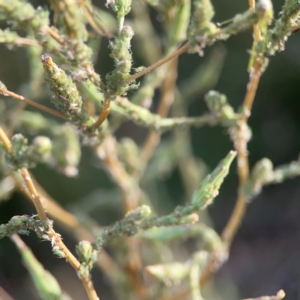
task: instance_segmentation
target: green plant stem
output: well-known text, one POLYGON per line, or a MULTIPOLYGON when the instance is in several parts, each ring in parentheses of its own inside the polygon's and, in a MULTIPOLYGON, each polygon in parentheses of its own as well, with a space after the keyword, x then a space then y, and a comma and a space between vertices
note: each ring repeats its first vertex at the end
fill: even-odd
POLYGON ((175 127, 180 127, 191 126, 200 127, 207 124, 210 125, 216 125, 219 121, 218 117, 212 114, 208 114, 198 117, 190 117, 168 118, 162 118, 158 115, 152 113, 147 109, 129 102, 126 98, 119 97, 117 100, 111 103, 111 110, 113 114, 121 115, 128 119, 133 121, 138 124, 147 127, 149 127, 153 130, 169 130, 175 127))

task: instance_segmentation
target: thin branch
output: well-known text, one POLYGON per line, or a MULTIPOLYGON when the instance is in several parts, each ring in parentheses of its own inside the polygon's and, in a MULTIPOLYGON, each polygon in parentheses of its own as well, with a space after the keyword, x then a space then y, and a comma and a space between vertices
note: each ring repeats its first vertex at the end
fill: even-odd
POLYGON ((254 69, 250 74, 250 78, 249 82, 247 86, 247 92, 244 99, 244 107, 250 112, 252 108, 253 103, 256 93, 259 81, 262 74, 261 69, 261 63, 257 60, 256 60, 254 65, 254 69))
POLYGON ((238 197, 233 211, 228 222, 223 231, 222 234, 223 241, 227 244, 231 244, 232 240, 236 233, 241 223, 246 211, 247 201, 245 193, 243 192, 243 188, 248 180, 249 174, 249 165, 247 151, 247 142, 242 139, 238 139, 235 144, 236 144, 237 156, 238 174, 239 180, 238 197))
POLYGON ((54 115, 61 118, 65 120, 69 120, 68 117, 57 111, 42 105, 24 97, 6 89, 1 86, 0 89, 0 94, 1 94, 5 96, 9 96, 19 101, 23 102, 27 104, 35 107, 50 114, 54 115))
MULTIPOLYGON (((247 140, 242 138, 243 134, 243 128, 246 123, 240 122, 239 127, 239 131, 238 136, 239 136, 235 142, 237 153, 237 160, 239 181, 238 196, 234 209, 227 224, 224 229, 222 233, 222 237, 225 243, 230 244, 236 233, 244 217, 246 211, 247 201, 245 193, 244 194, 243 189, 248 179, 249 175, 249 165, 247 149, 247 140)), ((254 68, 250 73, 249 82, 247 86, 247 91, 244 100, 243 105, 249 113, 244 114, 244 122, 249 118, 255 96, 261 75, 261 70, 262 66, 259 60, 255 59, 254 68)), ((258 38, 255 34, 253 38, 258 38)))
MULTIPOLYGON (((50 27, 47 27, 47 31, 51 37, 57 41, 60 45, 65 46, 67 45, 67 41, 56 32, 50 27)), ((94 70, 94 68, 90 65, 84 65, 82 66, 91 77, 96 81, 98 81, 99 80, 99 76, 98 75, 94 70)), ((105 84, 100 80, 100 81, 99 84, 100 88, 103 90, 107 89, 106 88, 105 84)))
MULTIPOLYGON (((253 25, 253 32, 254 40, 258 40, 257 41, 261 39, 259 28, 257 23, 256 23, 254 24, 253 25)), ((253 10, 254 12, 255 8, 255 0, 248 0, 249 6, 249 8, 253 10)))
POLYGON ((179 56, 185 52, 189 49, 189 44, 185 44, 180 48, 175 51, 169 55, 162 59, 145 69, 140 72, 133 75, 126 79, 126 82, 130 82, 135 80, 140 77, 148 73, 164 64, 174 58, 179 56))
POLYGON ((161 118, 159 115, 151 113, 149 110, 142 107, 134 104, 130 102, 125 98, 120 97, 111 103, 111 108, 112 112, 118 115, 121 115, 128 119, 133 121, 138 124, 152 129, 153 130, 169 130, 175 127, 180 127, 191 126, 200 127, 206 125, 214 125, 218 123, 218 118, 213 114, 206 114, 202 116, 196 117, 189 117, 167 118, 161 118))
POLYGON ((101 126, 102 124, 106 119, 108 115, 109 114, 111 101, 109 99, 105 99, 104 101, 104 105, 103 106, 102 111, 98 119, 97 120, 93 125, 95 129, 101 126))
POLYGON ((251 298, 243 299, 244 300, 282 300, 285 296, 285 292, 283 290, 279 290, 275 296, 263 296, 256 298, 252 298, 250 299, 251 298))
MULTIPOLYGON (((23 178, 25 186, 26 186, 37 211, 39 217, 41 221, 47 221, 48 219, 46 215, 39 195, 37 192, 30 175, 26 168, 21 168, 21 174, 23 178)), ((57 245, 59 249, 63 252, 66 259, 74 269, 75 269, 77 273, 80 269, 81 264, 76 258, 69 250, 62 241, 60 235, 56 233, 51 226, 49 229, 49 235, 50 239, 55 241, 55 245, 57 245)), ((93 286, 93 284, 90 278, 82 278, 81 279, 84 285, 90 300, 97 300, 99 299, 93 286)), ((0 139, 3 143, 8 153, 12 152, 12 146, 7 136, 0 126, 0 139)))
POLYGON ((0 299, 3 300, 15 300, 3 289, 0 285, 0 299))
MULTIPOLYGON (((39 196, 36 191, 31 179, 31 177, 27 169, 26 168, 22 168, 21 170, 21 174, 23 178, 25 185, 28 190, 29 193, 37 211, 39 217, 41 221, 47 221, 47 217, 39 196)), ((10 141, 6 134, 0 126, 0 140, 2 141, 7 152, 10 153, 12 152, 12 146, 10 141)))
MULTIPOLYGON (((72 229, 76 229, 79 225, 79 223, 76 217, 67 211, 62 207, 49 195, 47 193, 39 184, 31 174, 32 181, 35 187, 39 195, 40 195, 41 201, 46 210, 48 215, 52 218, 68 228, 72 229)), ((10 176, 15 183, 16 188, 28 199, 32 201, 28 190, 23 188, 20 176, 14 173, 10 176)))
MULTIPOLYGON (((103 160, 106 169, 111 176, 113 181, 117 184, 122 193, 123 203, 123 209, 125 213, 134 209, 137 208, 140 196, 141 196, 142 192, 137 183, 127 172, 119 160, 116 151, 115 142, 114 138, 111 136, 105 139, 102 143, 96 150, 99 153, 101 153, 101 159, 103 160)), ((143 299, 145 296, 145 290, 139 278, 139 271, 142 265, 141 259, 139 255, 139 246, 138 242, 136 238, 132 238, 127 240, 127 244, 129 249, 129 253, 127 266, 128 272, 127 272, 131 279, 132 284, 136 292, 139 297, 139 299, 143 299)))
POLYGON ((21 170, 21 174, 25 183, 26 186, 34 204, 38 214, 41 221, 46 221, 47 219, 47 217, 45 211, 41 202, 40 196, 38 194, 33 183, 30 175, 27 169, 26 168, 22 168, 21 170))
MULTIPOLYGON (((216 42, 219 39, 226 40, 230 35, 235 34, 240 31, 246 29, 245 24, 245 20, 240 19, 234 23, 206 37, 206 44, 210 41, 216 42), (234 28, 234 32, 232 32, 233 30, 233 25, 240 25, 238 24, 245 25, 241 26, 241 30, 237 30, 237 28, 234 28)), ((144 75, 159 67, 165 63, 176 57, 177 57, 186 52, 190 47, 189 43, 186 43, 181 47, 174 52, 162 59, 147 68, 140 72, 133 75, 126 79, 127 83, 131 82, 144 75)), ((258 38, 258 34, 256 34, 254 38, 258 38)), ((253 1, 254 0, 248 0, 251 2, 251 6, 253 1)), ((253 19, 252 23, 258 20, 253 19)), ((255 11, 253 8, 253 13, 255 16, 255 11)))
POLYGON ((39 46, 39 44, 36 40, 25 38, 20 37, 16 40, 16 44, 19 45, 31 46, 35 46, 35 47, 39 46))
POLYGON ((12 146, 10 141, 8 137, 5 133, 1 127, 0 128, 0 139, 4 145, 5 148, 8 153, 11 153, 12 149, 12 146))
POLYGON ((300 28, 300 24, 296 25, 291 28, 291 32, 294 32, 299 30, 300 28))
MULTIPOLYGON (((68 229, 72 229, 72 234, 76 237, 78 241, 85 240, 92 242, 94 238, 91 233, 82 226, 74 215, 67 211, 62 207, 49 195, 47 193, 31 175, 34 184, 44 206, 47 212, 53 219, 57 221, 62 225, 66 226, 68 229)), ((121 276, 121 271, 111 257, 107 254, 105 250, 103 249, 98 257, 96 264, 113 282, 114 280, 114 276, 121 276)), ((23 195, 32 202, 32 199, 27 189, 24 189, 20 180, 21 178, 16 174, 12 174, 12 178, 15 182, 16 186, 23 195)))
POLYGON ((65 44, 65 40, 54 30, 50 27, 47 27, 46 29, 49 35, 60 44, 63 45, 65 44))
POLYGON ((106 36, 107 38, 111 38, 113 37, 112 33, 111 33, 107 31, 104 32, 104 31, 100 29, 96 22, 95 22, 93 13, 89 8, 84 2, 84 0, 80 0, 82 1, 79 1, 79 5, 83 11, 85 16, 87 19, 92 28, 100 35, 102 36, 106 36))
MULTIPOLYGON (((246 211, 247 202, 246 196, 242 190, 247 182, 249 175, 249 166, 247 148, 247 139, 243 138, 243 129, 249 117, 261 75, 261 64, 256 58, 254 68, 250 73, 250 76, 247 91, 244 100, 243 105, 246 109, 247 113, 243 114, 243 118, 238 125, 238 138, 234 141, 237 152, 237 159, 239 182, 238 195, 236 204, 227 224, 222 233, 222 238, 225 244, 230 245, 241 223, 246 211)), ((211 277, 219 263, 219 259, 214 256, 203 272, 199 282, 202 287, 211 277)), ((190 290, 187 289, 171 298, 163 298, 163 300, 179 300, 185 298, 190 294, 190 290)), ((254 39, 254 43, 261 39, 260 32, 257 24, 253 24, 254 39)), ((249 0, 249 5, 251 9, 255 10, 255 0, 249 0)))
MULTIPOLYGON (((243 115, 243 119, 238 124, 238 131, 236 140, 234 142, 237 153, 237 163, 238 169, 237 169, 239 180, 238 195, 234 209, 222 233, 222 240, 228 245, 230 245, 245 215, 247 205, 246 196, 243 190, 244 187, 247 182, 249 175, 249 165, 247 147, 248 140, 244 138, 243 131, 247 123, 256 93, 261 74, 261 69, 262 65, 258 59, 256 59, 254 65, 254 69, 250 71, 249 82, 247 86, 247 91, 242 105, 245 107, 247 112, 243 115)), ((218 263, 214 258, 204 271, 199 284, 205 284, 211 276, 215 269, 215 267, 218 263)), ((254 39, 254 43, 260 40, 260 32, 257 24, 253 24, 254 39)), ((249 5, 251 9, 255 9, 255 0, 249 0, 249 5)))
MULTIPOLYGON (((174 99, 174 93, 177 76, 177 70, 178 60, 177 58, 171 61, 166 72, 165 79, 162 89, 162 94, 157 112, 157 116, 158 115, 163 118, 167 116, 174 99)), ((160 133, 152 131, 149 134, 144 144, 141 154, 141 161, 144 166, 146 166, 160 140, 160 133)))

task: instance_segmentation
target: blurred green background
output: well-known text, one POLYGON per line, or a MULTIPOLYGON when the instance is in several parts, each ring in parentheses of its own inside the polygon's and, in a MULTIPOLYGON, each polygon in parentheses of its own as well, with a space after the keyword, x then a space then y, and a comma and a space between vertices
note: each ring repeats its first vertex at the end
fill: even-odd
MULTIPOLYGON (((276 293, 281 288, 285 290, 287 300, 300 300, 300 177, 277 185, 268 186, 249 206, 245 219, 233 243, 229 260, 216 275, 218 288, 225 296, 227 292, 238 299, 276 293)), ((267 69, 260 82, 249 123, 253 132, 253 137, 249 144, 249 158, 251 167, 258 160, 264 157, 270 158, 276 166, 298 159, 300 145, 300 35, 297 31, 289 38, 284 51, 271 58, 267 69)), ((76 204, 84 207, 84 203, 94 202, 90 199, 98 199, 98 206, 91 209, 93 217, 97 219, 102 226, 121 218, 120 200, 116 188, 89 149, 83 147, 83 156, 80 164, 78 177, 68 178, 41 164, 32 172, 47 192, 67 209, 76 204), (109 206, 106 199, 113 199, 109 206)), ((252 40, 252 31, 248 31, 230 38, 227 42, 205 49, 205 56, 184 54, 179 59, 178 87, 182 84, 213 50, 219 49, 226 50, 226 56, 219 80, 213 88, 227 95, 229 102, 236 108, 242 103, 248 80, 247 67, 252 40)), ((2 239, 0 243, 0 285, 16 299, 38 299, 27 277, 27 272, 21 264, 19 255, 9 239, 2 239)), ((64 289, 75 299, 85 299, 85 294, 74 272, 65 262, 54 257, 48 242, 39 242, 35 234, 23 238, 44 266, 54 274, 64 289)), ((192 129, 192 143, 195 156, 202 159, 211 170, 233 147, 225 130, 219 126, 192 129)), ((0 78, 11 90, 20 92, 28 77, 28 63, 25 49, 10 49, 0 44, 0 78)), ((176 204, 184 202, 184 192, 178 168, 157 181, 145 187, 157 207, 161 208, 161 213, 170 211, 176 204)), ((236 165, 234 164, 214 204, 208 210, 217 231, 221 232, 227 221, 235 203, 237 187, 236 165)), ((15 193, 12 199, 0 203, 0 223, 6 222, 14 215, 35 213, 34 208, 19 194, 15 193)), ((212 0, 216 13, 214 20, 223 21, 248 8, 247 0, 212 0)), ((148 131, 127 121, 117 133, 118 139, 129 136, 141 146, 148 131)), ((103 76, 112 69, 112 63, 108 56, 108 41, 102 38, 96 70, 103 76)), ((98 270, 94 269, 93 278, 101 299, 112 299, 110 284, 98 270)), ((198 116, 207 111, 202 94, 196 96, 189 108, 189 116, 198 116)), ((164 42, 159 19, 155 10, 151 8, 151 17, 162 43, 164 42)), ((139 46, 138 37, 134 37, 132 50, 136 67, 145 64, 134 50, 139 46)), ((70 249, 74 249, 76 242, 68 236, 68 231, 58 226, 57 230, 61 233, 70 249)), ((275 13, 274 17, 278 16, 283 0, 273 0, 275 13)), ((93 2, 103 9, 108 11, 101 1, 93 2)), ((36 1, 35 6, 48 4, 36 1)), ((15 102, 11 98, 5 102, 15 102)), ((168 134, 164 134, 164 139, 168 139, 168 134)), ((154 101, 154 111, 157 96, 154 101)))

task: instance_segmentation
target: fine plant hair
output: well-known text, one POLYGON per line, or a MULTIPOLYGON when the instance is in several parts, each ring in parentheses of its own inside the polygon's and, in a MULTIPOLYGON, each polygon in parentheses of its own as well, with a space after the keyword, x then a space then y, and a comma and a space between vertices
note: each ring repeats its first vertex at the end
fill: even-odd
MULTIPOLYGON (((19 46, 25 48, 29 72, 27 84, 15 90, 11 90, 5 77, 0 80, 0 203, 10 199, 14 191, 18 191, 35 206, 36 214, 8 216, 8 221, 0 226, 0 238, 9 237, 21 254, 22 260, 41 299, 70 299, 67 291, 62 291, 58 281, 39 262, 20 236, 36 234, 40 240, 47 241, 56 257, 65 259, 75 270, 85 289, 88 300, 107 299, 93 281, 91 270, 96 266, 106 276, 117 299, 186 299, 201 300, 203 287, 230 257, 230 247, 245 214, 247 206, 260 193, 265 185, 277 183, 300 175, 300 160, 275 167, 267 157, 257 161, 250 171, 247 146, 253 135, 248 123, 260 78, 268 69, 268 61, 284 48, 289 36, 300 28, 300 2, 296 0, 282 0, 282 11, 278 17, 274 16, 271 0, 248 0, 250 9, 233 16, 229 21, 215 20, 213 0, 107 0, 106 7, 99 8, 89 0, 48 0, 48 6, 36 7, 26 0, 0 0, 0 41, 12 51, 19 46), (121 194, 122 218, 109 226, 102 225, 76 203, 68 209, 57 203, 43 188, 29 170, 42 163, 68 177, 80 176, 81 150, 87 147, 97 164, 102 167, 121 194), (178 57, 184 53, 207 57, 206 48, 246 31, 253 31, 253 42, 249 54, 249 83, 245 82, 245 96, 236 110, 225 95, 211 89, 219 78, 224 58, 224 48, 216 49, 181 87, 177 85, 178 57), (194 155, 189 135, 189 129, 207 126, 222 126, 232 144, 232 150, 215 159, 218 163, 211 172, 206 172, 194 155), (235 169, 229 167, 237 161, 238 184, 236 204, 223 231, 219 234, 205 220, 207 205, 218 205, 217 196, 224 180, 229 172, 235 173, 235 169), (186 202, 165 213, 143 187, 169 173, 178 166, 187 198, 186 202), (128 120, 149 131, 142 144, 134 138, 117 139, 116 134, 128 120), (113 70, 106 74, 96 68, 99 46, 101 41, 108 41, 109 60, 113 63, 113 70), (203 90, 208 91, 204 97, 208 112, 200 116, 188 116, 188 106, 203 90), (197 247, 186 260, 177 259, 170 244, 175 241, 178 249, 184 251, 187 238, 197 240, 197 247), (68 249, 56 228, 56 223, 65 227, 77 244, 76 249, 68 249), (162 17, 164 47, 159 47, 159 37, 151 21, 150 12, 162 17), (149 107, 160 90, 157 109, 154 114, 149 107), (134 55, 141 56, 146 66, 135 66, 134 55), (139 42, 139 47, 132 47, 135 37, 139 42), (163 132, 171 133, 164 139, 160 138, 163 132)), ((285 293, 281 290, 274 296, 263 296, 255 299, 283 300, 285 293)), ((96 203, 82 205, 101 206, 101 196, 96 203)), ((110 195, 119 199, 115 192, 110 195)))

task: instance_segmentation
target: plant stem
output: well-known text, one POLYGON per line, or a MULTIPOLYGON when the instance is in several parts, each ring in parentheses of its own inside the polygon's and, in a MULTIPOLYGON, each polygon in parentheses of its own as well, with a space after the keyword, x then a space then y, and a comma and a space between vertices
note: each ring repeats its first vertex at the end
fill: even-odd
MULTIPOLYGON (((247 140, 240 138, 235 141, 235 145, 237 152, 237 160, 239 181, 238 194, 236 204, 227 224, 222 233, 223 242, 230 245, 241 223, 246 211, 247 202, 246 196, 243 191, 243 189, 249 177, 249 164, 247 150, 247 140)), ((240 134, 250 115, 251 110, 256 93, 260 77, 261 77, 261 64, 256 58, 253 71, 251 71, 247 90, 244 100, 243 105, 248 113, 244 114, 240 124, 237 123, 240 134)), ((216 267, 219 263, 217 258, 213 257, 212 259, 202 273, 199 283, 202 286, 210 279, 216 267)), ((190 290, 187 289, 171 298, 164 298, 161 300, 178 300, 186 298, 190 294, 190 290)), ((253 24, 254 42, 261 40, 258 24, 253 24)), ((255 9, 255 0, 249 0, 249 5, 251 9, 255 9)))
MULTIPOLYGON (((157 112, 157 116, 158 115, 163 118, 167 116, 170 108, 174 100, 174 93, 177 76, 177 70, 178 60, 177 58, 171 61, 166 72, 164 83, 162 89, 162 94, 157 112)), ((160 140, 160 132, 151 131, 148 136, 144 144, 141 154, 141 161, 145 167, 148 163, 154 151, 160 140)), ((139 174, 139 178, 142 174, 139 174)))
MULTIPOLYGON (((247 152, 247 142, 243 139, 239 139, 236 141, 237 159, 239 182, 238 197, 233 211, 228 222, 223 231, 222 235, 224 242, 230 244, 238 229, 245 214, 246 210, 247 202, 246 196, 243 191, 243 189, 248 179, 249 175, 249 164, 247 152)), ((254 66, 254 70, 250 72, 250 76, 247 91, 244 100, 243 104, 246 109, 246 111, 250 112, 252 108, 253 103, 256 93, 258 85, 261 75, 261 63, 256 59, 254 66)), ((245 123, 251 114, 244 114, 244 117, 245 123)), ((239 126, 239 131, 242 132, 242 126, 239 126)))
POLYGON ((148 73, 164 64, 174 58, 179 56, 185 52, 189 49, 189 44, 187 43, 180 48, 175 51, 169 55, 162 59, 145 69, 140 72, 133 75, 126 79, 126 82, 130 82, 135 80, 140 77, 148 73))
POLYGON ((61 113, 57 111, 42 105, 24 97, 6 89, 0 87, 0 94, 4 95, 5 96, 9 96, 19 101, 23 102, 27 104, 35 107, 50 114, 54 115, 61 118, 65 120, 68 120, 68 118, 64 115, 61 113))
MULTIPOLYGON (((37 211, 39 217, 41 221, 47 221, 48 219, 46 215, 38 193, 37 192, 30 175, 26 168, 21 168, 21 174, 23 178, 25 186, 26 186, 33 202, 37 211)), ((76 258, 69 250, 62 241, 60 235, 56 233, 51 226, 48 234, 51 240, 53 239, 58 247, 64 254, 66 259, 74 269, 75 269, 77 273, 80 269, 81 264, 76 258)), ((93 284, 90 278, 81 278, 85 288, 90 300, 97 300, 99 299, 93 286, 93 284)), ((11 143, 7 136, 0 126, 0 139, 3 143, 8 153, 12 151, 11 143)))
MULTIPOLYGON (((47 30, 50 36, 54 39, 61 45, 63 46, 67 44, 63 37, 62 37, 50 27, 47 27, 47 30)), ((97 74, 94 70, 94 68, 90 65, 84 65, 82 66, 91 77, 96 81, 98 81, 99 78, 97 74)), ((100 80, 99 85, 101 89, 105 90, 106 88, 105 84, 100 80)))
MULTIPOLYGON (((134 209, 137 208, 139 199, 142 193, 138 185, 134 179, 128 174, 119 160, 115 151, 115 140, 111 137, 107 137, 102 143, 97 150, 101 152, 103 161, 107 170, 111 176, 113 181, 117 184, 122 193, 123 203, 123 209, 125 213, 134 209)), ((139 299, 143 299, 145 296, 145 290, 140 280, 140 270, 142 266, 141 259, 139 253, 139 247, 138 240, 132 237, 131 239, 127 239, 127 243, 129 251, 129 254, 127 260, 127 273, 130 278, 135 291, 139 298, 139 299)))
POLYGON ((106 36, 107 38, 111 38, 113 37, 112 33, 107 31, 107 30, 104 31, 100 29, 96 22, 94 20, 93 12, 91 12, 87 5, 84 2, 84 0, 80 0, 79 3, 78 3, 84 13, 84 14, 92 28, 100 35, 102 36, 106 36))
POLYGON ((0 285, 0 299, 7 300, 15 300, 3 289, 0 285))
MULTIPOLYGON (((247 205, 246 196, 243 191, 243 189, 249 177, 249 164, 247 150, 247 139, 239 138, 235 141, 235 145, 237 152, 237 161, 238 171, 237 169, 239 180, 238 195, 234 209, 225 228, 223 229, 222 236, 224 243, 230 245, 245 215, 247 205)), ((238 124, 239 132, 238 136, 242 136, 243 125, 245 125, 250 114, 261 74, 261 64, 256 58, 254 65, 254 69, 250 72, 249 81, 246 94, 243 103, 243 105, 248 113, 243 115, 243 120, 238 124)), ((200 280, 200 284, 204 284, 210 277, 215 269, 214 266, 218 263, 214 258, 204 272, 200 280)), ((257 42, 260 38, 260 32, 257 24, 253 24, 254 42, 257 42)), ((255 9, 255 0, 249 0, 249 5, 251 9, 255 9)))
MULTIPOLYGON (((67 211, 63 208, 53 199, 46 192, 37 182, 31 174, 32 181, 35 187, 48 214, 54 219, 60 223, 68 228, 75 229, 80 225, 76 217, 67 211)), ((21 178, 15 173, 10 176, 15 183, 15 187, 28 199, 32 201, 28 190, 23 188, 22 185, 21 178)))
POLYGON ((262 74, 261 71, 261 67, 262 67, 260 62, 256 60, 254 65, 254 69, 250 74, 250 78, 248 86, 248 89, 244 99, 244 105, 247 110, 247 111, 251 111, 253 103, 256 93, 259 81, 262 74))
MULTIPOLYGON (((37 193, 35 188, 32 182, 31 177, 27 169, 26 168, 22 168, 21 170, 21 174, 23 178, 25 185, 28 190, 29 193, 37 211, 39 217, 41 221, 47 221, 47 217, 46 215, 38 194, 37 193)), ((6 134, 0 126, 0 139, 3 143, 5 148, 8 153, 11 153, 12 149, 12 146, 10 141, 6 134)))
POLYGON ((17 40, 16 44, 19 45, 34 46, 39 46, 38 42, 36 40, 25 38, 19 37, 17 40))
POLYGON ((101 125, 106 119, 109 113, 110 109, 110 105, 111 101, 109 99, 105 99, 104 101, 104 105, 103 106, 102 111, 99 117, 95 123, 93 125, 95 129, 101 126, 101 125))
POLYGON ((50 27, 47 27, 47 31, 50 36, 60 44, 63 45, 65 44, 65 40, 55 31, 50 27))
MULTIPOLYGON (((254 24, 253 25, 253 30, 254 40, 258 40, 260 39, 260 35, 259 28, 257 23, 256 23, 254 24)), ((253 10, 254 12, 255 8, 255 0, 248 0, 249 6, 249 8, 253 10)))
MULTIPOLYGON (((77 238, 78 241, 83 240, 93 241, 94 238, 89 231, 82 226, 74 215, 67 211, 58 204, 39 184, 32 176, 32 180, 35 186, 37 191, 40 196, 46 210, 51 217, 67 228, 72 230, 73 235, 77 238)), ((99 255, 96 264, 113 282, 114 276, 120 276, 121 272, 116 264, 108 254, 102 249, 100 257, 99 255)), ((16 186, 23 195, 32 202, 32 199, 27 189, 23 188, 18 175, 16 174, 12 174, 12 178, 15 182, 16 186)))
POLYGON ((222 234, 223 241, 228 244, 231 244, 232 240, 236 233, 246 212, 247 201, 246 196, 243 191, 243 188, 245 185, 249 176, 249 164, 247 154, 247 149, 246 142, 240 138, 236 143, 238 172, 239 180, 238 197, 233 211, 228 222, 223 231, 222 234))
POLYGON ((296 31, 300 29, 300 24, 298 25, 296 25, 291 28, 291 32, 292 32, 296 31))
POLYGON ((47 219, 47 217, 45 211, 41 202, 40 196, 38 194, 33 183, 30 175, 27 169, 26 168, 22 168, 20 171, 26 186, 34 204, 38 214, 41 221, 46 221, 47 219))
POLYGON ((8 137, 5 133, 1 127, 0 128, 0 139, 4 145, 5 148, 8 153, 10 153, 12 150, 12 146, 8 137))

